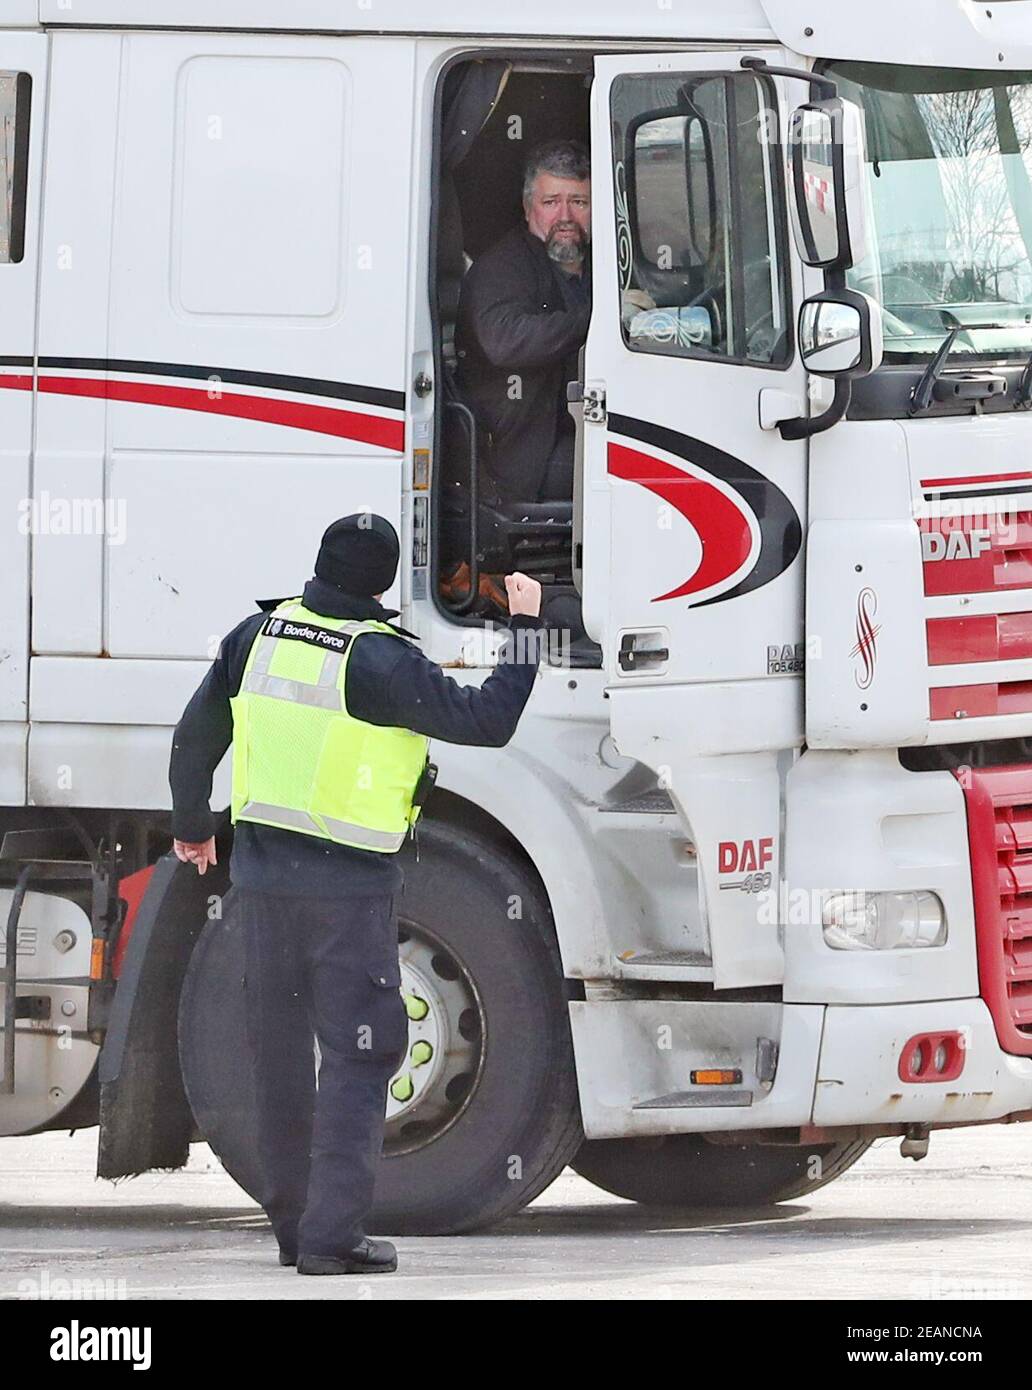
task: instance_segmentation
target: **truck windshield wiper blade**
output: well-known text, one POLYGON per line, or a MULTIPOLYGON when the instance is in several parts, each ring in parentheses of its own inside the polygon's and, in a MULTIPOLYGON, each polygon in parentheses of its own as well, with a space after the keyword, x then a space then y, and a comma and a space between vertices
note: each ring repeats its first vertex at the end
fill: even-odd
MULTIPOLYGON (((1015 324, 961 324, 957 323, 950 327, 944 340, 913 390, 908 413, 910 417, 930 408, 935 398, 935 388, 944 371, 957 336, 960 332, 997 330, 1005 328, 1014 328, 1015 324)), ((1004 391, 1006 384, 1003 379, 984 372, 980 379, 987 388, 990 383, 1003 382, 1004 391)), ((975 399, 980 394, 987 396, 1002 393, 994 386, 983 393, 975 393, 975 399)))
POLYGON ((914 388, 908 414, 912 416, 930 407, 933 401, 935 385, 944 369, 961 326, 956 324, 948 332, 946 337, 925 370, 919 382, 914 388))

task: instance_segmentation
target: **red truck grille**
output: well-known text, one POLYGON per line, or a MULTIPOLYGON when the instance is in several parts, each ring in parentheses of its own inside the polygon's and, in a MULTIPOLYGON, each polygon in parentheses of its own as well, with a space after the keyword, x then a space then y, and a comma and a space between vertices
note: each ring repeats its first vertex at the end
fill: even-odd
POLYGON ((932 688, 929 693, 930 719, 935 720, 950 720, 959 718, 988 717, 999 715, 1032 713, 1032 681, 1016 681, 962 686, 932 688))
POLYGON ((1010 1053, 1032 1056, 1032 764, 956 771, 963 788, 966 801, 974 897, 977 949, 981 994, 991 1012, 1001 1048, 1010 1053))
POLYGON ((1001 614, 988 614, 972 617, 931 619, 926 623, 929 666, 1032 658, 1032 611, 1001 614))
POLYGON ((918 521, 922 541, 925 594, 929 596, 984 592, 1032 587, 1032 511, 985 516, 978 525, 965 515, 922 518, 918 521))
MULTIPOLYGON (((1007 716, 1027 722, 1032 712, 1032 681, 1019 672, 1014 679, 995 679, 991 663, 1032 660, 1032 606, 1015 611, 929 618, 926 623, 928 665, 938 670, 955 665, 981 666, 985 678, 973 680, 969 671, 964 684, 932 685, 929 690, 929 720, 946 725, 961 719, 1007 716)), ((980 595, 1032 589, 1032 510, 1004 513, 920 518, 925 599, 957 595, 980 595)))

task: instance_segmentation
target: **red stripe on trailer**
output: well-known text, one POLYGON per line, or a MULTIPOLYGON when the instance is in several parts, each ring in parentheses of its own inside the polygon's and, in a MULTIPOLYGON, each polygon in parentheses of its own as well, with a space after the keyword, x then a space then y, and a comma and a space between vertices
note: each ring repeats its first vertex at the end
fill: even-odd
POLYGON ((107 399, 244 418, 355 440, 398 452, 404 450, 404 422, 386 417, 310 404, 222 391, 213 396, 209 391, 150 383, 79 377, 39 376, 38 387, 41 392, 107 399))
POLYGON ((0 374, 0 389, 25 390, 31 390, 33 381, 31 376, 9 375, 0 374))

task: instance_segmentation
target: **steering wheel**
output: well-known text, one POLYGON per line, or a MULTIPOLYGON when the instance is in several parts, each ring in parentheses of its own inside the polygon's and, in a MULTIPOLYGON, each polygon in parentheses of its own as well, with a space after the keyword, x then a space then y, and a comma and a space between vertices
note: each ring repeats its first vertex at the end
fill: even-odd
MULTIPOLYGON (((778 341, 784 330, 777 327, 774 320, 774 313, 772 307, 745 326, 745 355, 761 361, 769 360, 778 341)), ((685 307, 705 307, 711 315, 713 326, 713 340, 715 344, 724 340, 723 320, 718 296, 726 300, 726 281, 720 281, 717 285, 696 295, 685 307)), ((766 256, 746 263, 743 268, 743 280, 748 280, 750 274, 769 276, 770 268, 770 256, 766 256)))
POLYGON ((774 350, 779 340, 783 336, 784 330, 777 327, 774 320, 773 310, 769 310, 752 323, 746 325, 746 356, 752 360, 763 361, 770 361, 774 354, 774 350))
POLYGON ((683 308, 701 307, 706 309, 710 315, 712 331, 712 343, 715 350, 717 344, 722 342, 724 337, 723 326, 723 319, 717 294, 723 289, 723 285, 719 285, 713 290, 708 289, 703 291, 690 300, 683 308))

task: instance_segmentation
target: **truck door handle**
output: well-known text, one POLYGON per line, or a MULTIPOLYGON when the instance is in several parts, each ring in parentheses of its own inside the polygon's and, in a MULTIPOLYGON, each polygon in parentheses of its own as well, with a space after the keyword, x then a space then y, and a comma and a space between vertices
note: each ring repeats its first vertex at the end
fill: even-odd
POLYGON ((635 645, 650 638, 655 639, 656 633, 627 633, 622 637, 618 656, 618 663, 622 671, 633 671, 663 664, 669 660, 669 649, 665 647, 642 648, 635 645))

